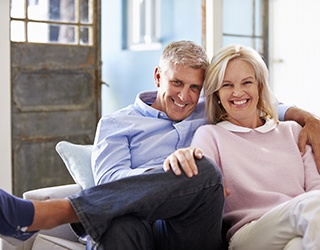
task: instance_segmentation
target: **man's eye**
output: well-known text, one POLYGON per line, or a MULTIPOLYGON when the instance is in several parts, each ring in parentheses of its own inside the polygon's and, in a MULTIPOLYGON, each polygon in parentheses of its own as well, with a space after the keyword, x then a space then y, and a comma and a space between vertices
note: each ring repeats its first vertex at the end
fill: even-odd
POLYGON ((197 85, 194 85, 190 87, 193 89, 199 91, 201 91, 202 87, 201 87, 197 85))
POLYGON ((175 85, 180 85, 182 83, 179 81, 170 81, 175 85))

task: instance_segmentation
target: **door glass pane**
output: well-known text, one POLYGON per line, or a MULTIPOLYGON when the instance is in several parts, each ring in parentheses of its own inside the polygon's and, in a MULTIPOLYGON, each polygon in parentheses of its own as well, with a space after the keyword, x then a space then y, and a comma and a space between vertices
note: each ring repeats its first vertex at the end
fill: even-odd
POLYGON ((75 0, 39 0, 34 4, 30 4, 30 2, 29 1, 28 12, 28 18, 34 20, 45 21, 74 22, 76 21, 75 16, 75 0))
POLYGON ((18 42, 49 43, 53 43, 77 45, 93 45, 94 41, 92 35, 94 22, 93 7, 95 0, 15 0, 11 0, 11 41, 18 42), (24 6, 27 1, 28 6, 24 6))
POLYGON ((52 24, 42 23, 29 22, 28 25, 28 41, 30 42, 45 43, 56 43, 71 44, 75 44, 76 42, 76 26, 66 25, 56 25, 52 24))
POLYGON ((78 18, 77 18, 75 10, 75 0, 60 0, 60 5, 58 5, 60 12, 59 21, 64 22, 76 22, 78 18))
POLYGON ((11 0, 11 6, 10 13, 11 17, 16 18, 25 18, 25 0, 11 0))
POLYGON ((80 22, 83 23, 91 23, 93 22, 92 13, 92 8, 88 7, 93 4, 91 2, 93 1, 87 0, 80 0, 80 22))
POLYGON ((80 44, 87 45, 93 44, 92 43, 92 28, 90 27, 81 27, 80 30, 80 44))
POLYGON ((25 23, 21 21, 11 21, 10 32, 11 41, 24 42, 26 41, 25 34, 25 23), (11 32, 14 30, 16 32, 11 32))

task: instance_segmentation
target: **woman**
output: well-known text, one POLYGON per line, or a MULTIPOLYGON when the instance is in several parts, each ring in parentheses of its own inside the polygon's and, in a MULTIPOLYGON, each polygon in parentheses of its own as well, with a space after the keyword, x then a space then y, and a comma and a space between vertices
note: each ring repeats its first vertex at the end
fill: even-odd
POLYGON ((230 240, 228 249, 320 249, 318 234, 320 226, 320 177, 317 171, 311 148, 308 146, 306 153, 302 156, 297 145, 299 133, 302 127, 294 122, 279 122, 274 107, 274 98, 268 86, 268 70, 260 55, 254 50, 248 47, 236 45, 232 45, 224 48, 214 57, 207 71, 204 89, 209 125, 204 125, 198 129, 193 139, 191 147, 196 148, 195 155, 201 149, 204 155, 214 160, 222 170, 228 190, 232 192, 226 197, 224 220, 231 226, 226 236, 230 240))

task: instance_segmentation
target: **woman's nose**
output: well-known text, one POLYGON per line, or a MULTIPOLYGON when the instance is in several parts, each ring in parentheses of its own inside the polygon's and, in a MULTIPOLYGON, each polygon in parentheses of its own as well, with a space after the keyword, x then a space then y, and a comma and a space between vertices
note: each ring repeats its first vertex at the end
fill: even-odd
POLYGON ((239 97, 237 96, 242 96, 244 93, 243 89, 240 87, 235 87, 233 92, 233 96, 239 97))

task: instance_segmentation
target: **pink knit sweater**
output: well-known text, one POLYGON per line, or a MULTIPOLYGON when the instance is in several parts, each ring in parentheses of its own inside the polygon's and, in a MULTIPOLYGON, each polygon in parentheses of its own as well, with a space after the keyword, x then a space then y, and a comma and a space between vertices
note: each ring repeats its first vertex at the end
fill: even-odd
POLYGON ((273 120, 268 120, 263 126, 256 129, 250 129, 241 127, 234 125, 229 122, 222 122, 215 125, 204 125, 198 129, 193 139, 191 146, 201 148, 206 156, 212 159, 219 165, 223 172, 226 181, 226 185, 231 192, 230 196, 226 197, 224 220, 232 226, 227 235, 228 239, 241 227, 245 224, 258 219, 270 209, 298 195, 310 190, 316 189, 320 189, 320 179, 310 146, 308 146, 306 153, 302 158, 297 145, 298 135, 301 130, 301 126, 294 122, 280 122, 277 126, 273 120))

